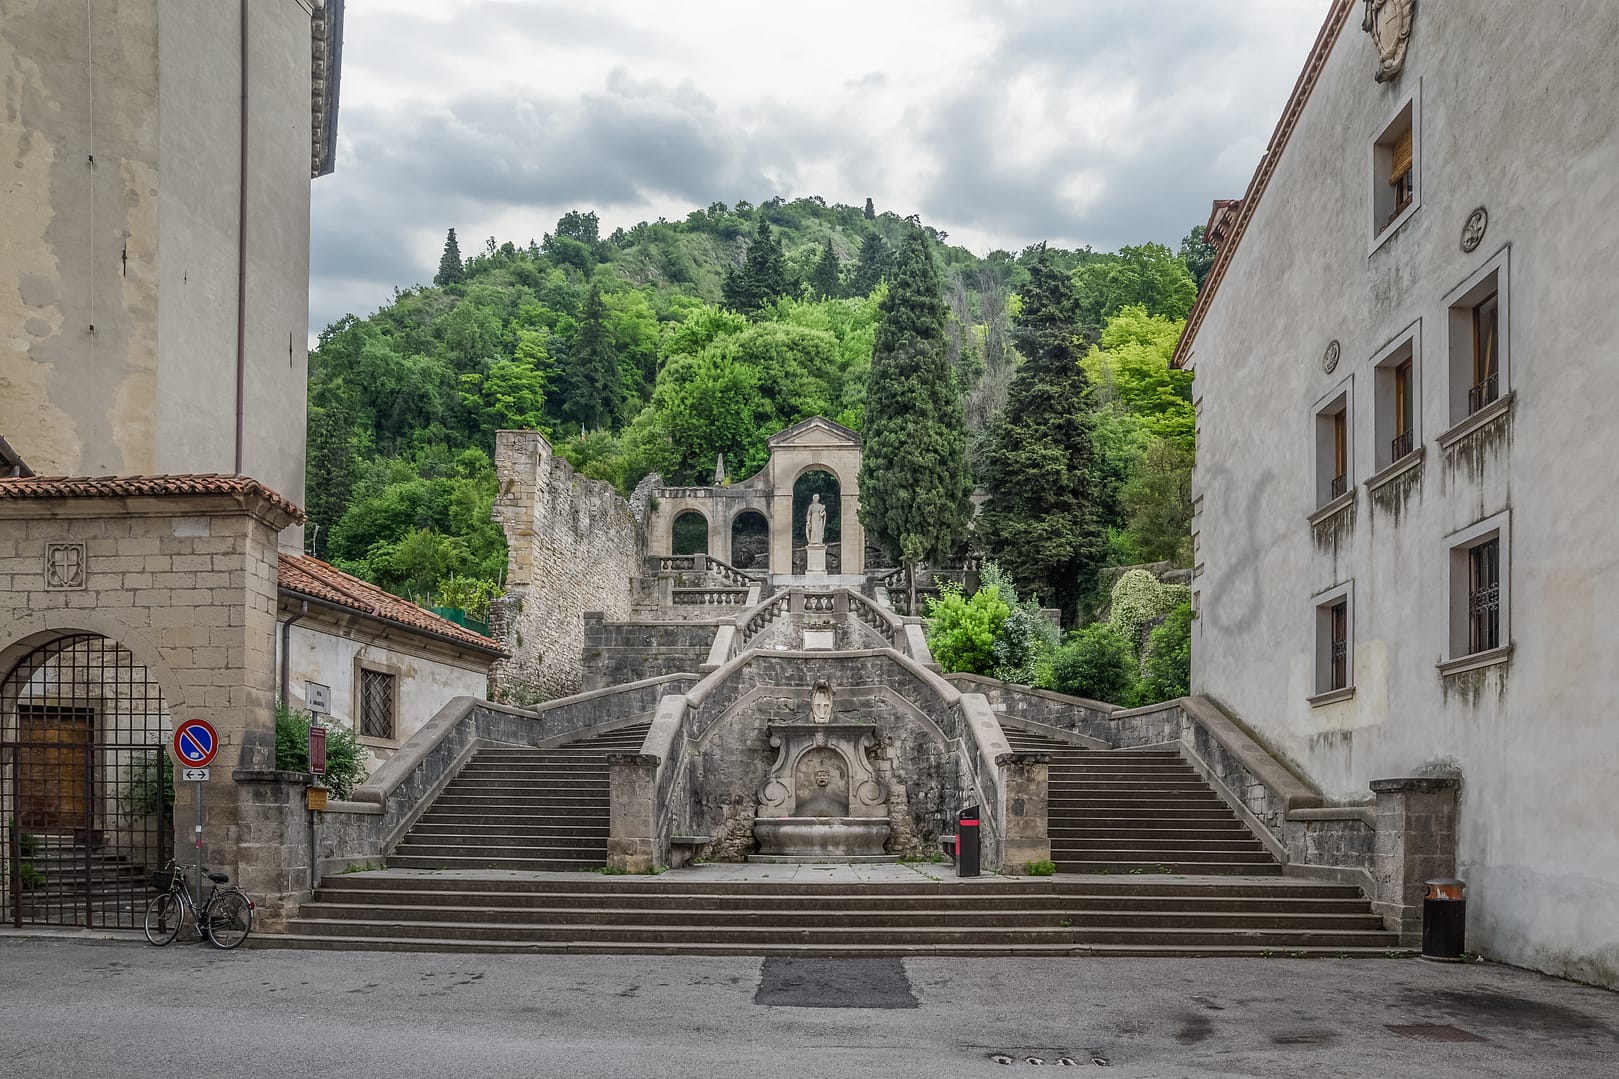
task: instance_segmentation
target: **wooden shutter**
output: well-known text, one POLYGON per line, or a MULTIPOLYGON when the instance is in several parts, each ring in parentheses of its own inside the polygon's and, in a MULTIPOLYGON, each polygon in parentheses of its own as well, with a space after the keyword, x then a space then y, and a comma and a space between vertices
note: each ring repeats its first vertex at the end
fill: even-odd
POLYGON ((1411 170, 1413 165, 1413 149, 1412 130, 1408 128, 1399 135, 1394 143, 1389 184, 1397 184, 1403 176, 1411 170))

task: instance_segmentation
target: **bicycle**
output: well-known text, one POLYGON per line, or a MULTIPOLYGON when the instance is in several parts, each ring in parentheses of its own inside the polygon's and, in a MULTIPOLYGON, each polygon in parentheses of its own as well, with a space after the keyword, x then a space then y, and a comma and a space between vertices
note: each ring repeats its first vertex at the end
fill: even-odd
POLYGON ((150 901, 145 912, 144 929, 146 939, 153 945, 162 946, 175 941, 188 916, 201 937, 204 933, 216 947, 229 950, 241 944, 251 932, 255 907, 252 900, 239 887, 230 884, 228 874, 202 870, 211 884, 200 910, 187 885, 187 877, 198 867, 171 862, 164 869, 151 875, 152 884, 162 892, 150 901))

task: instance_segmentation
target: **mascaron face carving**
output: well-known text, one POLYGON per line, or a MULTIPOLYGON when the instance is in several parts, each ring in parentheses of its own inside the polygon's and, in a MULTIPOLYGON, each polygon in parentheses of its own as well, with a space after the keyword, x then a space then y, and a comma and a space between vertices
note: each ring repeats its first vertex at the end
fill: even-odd
POLYGON ((1379 54, 1379 64, 1374 77, 1380 83, 1388 81, 1399 75, 1403 67, 1417 0, 1364 0, 1365 8, 1362 29, 1370 34, 1379 54))

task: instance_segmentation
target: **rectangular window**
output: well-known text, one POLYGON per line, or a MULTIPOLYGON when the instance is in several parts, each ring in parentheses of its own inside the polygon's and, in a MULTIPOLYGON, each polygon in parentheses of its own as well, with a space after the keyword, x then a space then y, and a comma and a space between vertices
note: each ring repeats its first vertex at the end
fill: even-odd
POLYGON ((365 737, 392 740, 395 736, 395 690, 396 680, 393 674, 362 668, 359 673, 360 707, 360 734, 365 737))
POLYGON ((1352 418, 1350 413, 1351 389, 1346 385, 1329 398, 1315 407, 1316 481, 1315 502, 1317 506, 1323 506, 1347 494, 1352 482, 1352 418))
POLYGON ((1391 460, 1399 460, 1411 452, 1413 447, 1412 384, 1412 362, 1408 359, 1396 366, 1394 371, 1395 419, 1396 432, 1391 447, 1391 460))
POLYGON ((1352 602, 1353 582, 1346 582, 1314 597, 1314 646, 1315 656, 1312 704, 1323 704, 1342 699, 1353 691, 1353 627, 1352 602))
POLYGON ((1402 104, 1380 133, 1371 142, 1372 246, 1374 250, 1403 220, 1417 209, 1420 203, 1421 154, 1420 149, 1420 119, 1416 95, 1402 104))
POLYGON ((1412 454, 1420 447, 1422 441, 1418 428, 1421 410, 1419 396, 1421 322, 1409 326, 1373 356, 1374 396, 1375 470, 1379 473, 1412 454))
POLYGON ((1500 622, 1501 599, 1500 576, 1500 544, 1496 537, 1469 548, 1468 630, 1470 654, 1496 649, 1501 645, 1500 622))
POLYGON ((1449 421, 1453 428, 1508 395, 1512 388, 1511 365, 1511 302, 1508 276, 1510 251, 1503 249, 1444 300, 1448 315, 1449 421))
POLYGON ((1397 137, 1393 146, 1391 167, 1388 182, 1393 191, 1393 207, 1387 225, 1396 216, 1410 206, 1413 195, 1413 136, 1409 125, 1397 137))

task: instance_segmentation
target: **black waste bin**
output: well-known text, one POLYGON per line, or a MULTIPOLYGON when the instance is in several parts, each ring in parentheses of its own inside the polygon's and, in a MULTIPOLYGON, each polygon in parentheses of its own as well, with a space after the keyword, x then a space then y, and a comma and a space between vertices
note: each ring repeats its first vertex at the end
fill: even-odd
POLYGON ((1465 947, 1465 917, 1466 911, 1465 882, 1454 878, 1439 878, 1426 881, 1426 892, 1423 904, 1423 926, 1421 956, 1426 959, 1454 962, 1461 961, 1465 947))
POLYGON ((981 806, 973 805, 964 808, 958 816, 956 837, 956 869, 958 877, 975 877, 980 875, 980 822, 981 806))

